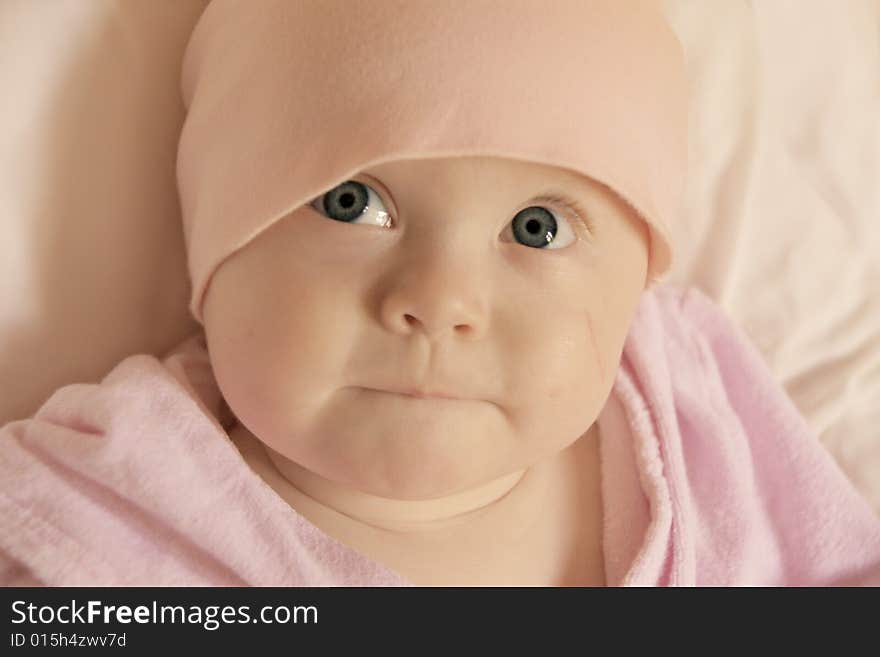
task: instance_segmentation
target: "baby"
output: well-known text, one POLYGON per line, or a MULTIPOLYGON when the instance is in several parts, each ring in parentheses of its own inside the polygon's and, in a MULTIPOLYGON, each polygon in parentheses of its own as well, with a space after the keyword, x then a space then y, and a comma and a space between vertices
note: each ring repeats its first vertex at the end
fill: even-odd
POLYGON ((97 385, 68 386, 54 394, 33 418, 0 428, 0 582, 36 585, 696 585, 880 583, 880 523, 815 438, 742 333, 701 293, 655 285, 673 261, 668 226, 680 212, 686 166, 687 98, 682 51, 656 3, 606 0, 472 2, 460 3, 366 1, 213 0, 195 28, 182 67, 182 92, 188 114, 178 149, 178 178, 192 285, 191 312, 205 329, 163 359, 132 355, 97 385))
POLYGON ((540 2, 462 3, 453 10, 439 2, 271 3, 257 12, 221 2, 209 8, 192 37, 183 71, 184 98, 190 111, 181 141, 178 171, 193 275, 193 314, 202 321, 216 382, 238 422, 230 434, 250 466, 289 504, 318 527, 419 584, 605 584, 597 418, 608 397, 641 291, 669 264, 668 245, 631 204, 639 205, 660 231, 682 190, 686 119, 682 61, 678 44, 654 6, 604 1, 557 3, 549 17, 540 2), (235 42, 241 30, 261 38, 235 42))
POLYGON ((205 333, 217 382, 240 423, 231 433, 247 462, 292 506, 319 527, 419 583, 489 584, 493 583, 604 584, 596 417, 608 397, 629 325, 646 282, 648 239, 644 223, 600 186, 561 168, 494 158, 441 158, 387 163, 370 167, 269 228, 230 258, 215 273, 204 302, 205 333))

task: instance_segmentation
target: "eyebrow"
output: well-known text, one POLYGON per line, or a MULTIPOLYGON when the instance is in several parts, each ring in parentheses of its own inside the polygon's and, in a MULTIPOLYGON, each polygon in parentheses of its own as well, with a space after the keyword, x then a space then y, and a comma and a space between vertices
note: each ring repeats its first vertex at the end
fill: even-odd
POLYGON ((583 211, 595 212, 598 208, 596 197, 600 193, 595 186, 597 184, 573 174, 567 174, 540 188, 540 193, 536 196, 560 196, 568 198, 580 206, 583 211))
POLYGON ((599 182, 583 174, 574 173, 563 169, 561 174, 558 177, 564 186, 571 188, 574 193, 575 189, 579 195, 586 199, 592 198, 596 192, 596 186, 601 184, 599 182))

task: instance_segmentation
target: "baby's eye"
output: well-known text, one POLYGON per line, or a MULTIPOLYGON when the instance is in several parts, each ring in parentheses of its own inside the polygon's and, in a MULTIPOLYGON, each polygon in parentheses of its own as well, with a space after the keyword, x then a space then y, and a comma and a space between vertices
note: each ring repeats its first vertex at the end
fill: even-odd
MULTIPOLYGON (((363 223, 387 227, 391 225, 391 218, 379 196, 370 186, 358 181, 349 180, 335 187, 312 202, 314 208, 329 218, 338 221, 350 223, 363 223)), ((518 212, 512 220, 508 233, 521 244, 534 248, 547 248, 556 249, 563 248, 574 242, 577 238, 567 220, 559 222, 554 214, 543 205, 532 205, 518 212), (557 238, 561 228, 562 234, 568 234, 561 244, 557 238)), ((556 202, 562 202, 555 199, 547 199, 556 202)))
POLYGON ((543 205, 532 205, 518 212, 514 217, 510 225, 510 232, 519 243, 533 248, 554 250, 563 248, 578 240, 567 220, 559 222, 553 212, 543 205), (561 243, 557 237, 560 231, 566 236, 561 243))
POLYGON ((335 187, 313 201, 312 205, 316 210, 337 221, 352 223, 366 223, 381 226, 389 226, 391 222, 390 216, 385 209, 380 198, 372 188, 358 181, 349 180, 335 187), (357 221, 363 217, 365 221, 357 221))

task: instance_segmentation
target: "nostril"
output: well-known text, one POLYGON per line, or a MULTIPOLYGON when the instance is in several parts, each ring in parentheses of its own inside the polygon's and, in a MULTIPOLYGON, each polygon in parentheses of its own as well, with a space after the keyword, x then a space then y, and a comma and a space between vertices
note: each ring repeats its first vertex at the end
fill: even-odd
POLYGON ((417 319, 413 316, 405 313, 404 318, 408 325, 415 325, 418 323, 417 319))

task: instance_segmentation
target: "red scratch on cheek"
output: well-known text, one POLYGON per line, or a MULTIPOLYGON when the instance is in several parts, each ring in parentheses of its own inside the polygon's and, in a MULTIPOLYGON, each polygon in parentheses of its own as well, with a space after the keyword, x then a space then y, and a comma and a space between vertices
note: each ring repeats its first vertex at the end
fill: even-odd
POLYGON ((604 381, 605 377, 605 366, 603 357, 596 338, 592 317, 588 312, 587 315, 587 321, 589 326, 590 334, 597 362, 602 380, 604 381))

